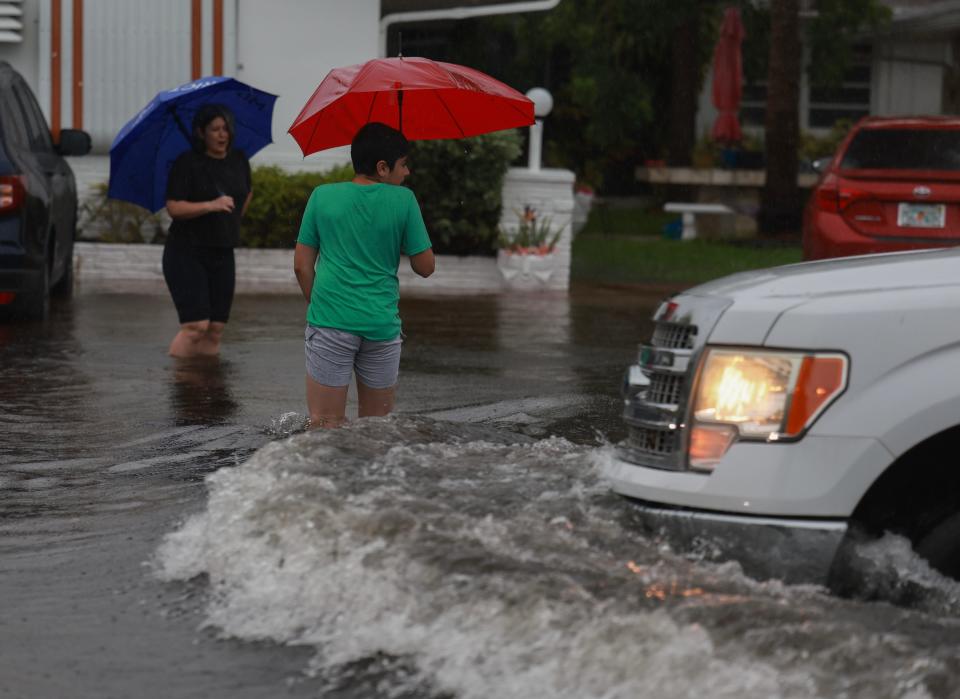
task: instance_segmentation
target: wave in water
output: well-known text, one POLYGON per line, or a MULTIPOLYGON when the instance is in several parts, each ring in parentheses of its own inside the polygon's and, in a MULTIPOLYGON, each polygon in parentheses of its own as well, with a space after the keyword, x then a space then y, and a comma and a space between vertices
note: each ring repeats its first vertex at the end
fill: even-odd
POLYGON ((638 534, 630 525, 629 509, 600 482, 598 463, 606 453, 554 438, 537 441, 475 425, 457 425, 423 418, 393 417, 358 421, 341 430, 303 433, 265 446, 242 465, 210 474, 208 507, 165 538, 157 554, 156 572, 166 580, 208 579, 210 591, 206 622, 227 636, 316 647, 313 671, 321 673, 385 656, 409 659, 410 673, 394 673, 386 695, 425 685, 463 697, 690 697, 834 697, 844 686, 848 696, 928 696, 925 681, 955 671, 920 641, 894 641, 866 624, 877 616, 814 588, 755 582, 740 575, 737 565, 690 562, 638 534), (855 660, 849 670, 864 695, 850 690, 851 678, 824 664, 839 649, 855 660))

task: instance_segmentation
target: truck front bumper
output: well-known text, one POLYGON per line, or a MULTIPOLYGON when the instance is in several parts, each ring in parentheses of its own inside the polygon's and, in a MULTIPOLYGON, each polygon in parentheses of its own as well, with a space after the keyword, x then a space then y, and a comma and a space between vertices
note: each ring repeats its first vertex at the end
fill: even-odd
POLYGON ((639 521, 648 534, 664 537, 672 546, 681 551, 701 550, 705 545, 725 559, 737 560, 747 575, 762 580, 774 578, 790 583, 826 584, 833 561, 847 530, 847 521, 753 517, 665 507, 657 504, 630 499, 639 521))
POLYGON ((847 522, 864 493, 894 458, 878 440, 868 437, 838 437, 809 434, 795 443, 740 442, 733 445, 712 473, 664 470, 633 463, 614 454, 603 467, 604 476, 614 491, 631 499, 647 530, 663 534, 680 549, 690 548, 701 540, 716 543, 724 556, 740 560, 746 573, 761 578, 777 577, 792 582, 824 583, 837 550, 846 533, 847 522))

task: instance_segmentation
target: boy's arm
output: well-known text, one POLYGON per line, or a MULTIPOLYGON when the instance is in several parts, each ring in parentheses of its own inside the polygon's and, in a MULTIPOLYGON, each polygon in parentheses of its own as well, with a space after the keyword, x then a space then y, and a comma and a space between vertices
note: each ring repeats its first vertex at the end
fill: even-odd
POLYGON ((315 276, 315 266, 318 255, 318 249, 300 243, 296 243, 294 258, 294 269, 297 280, 305 299, 309 303, 315 276))
POLYGON ((432 248, 427 249, 409 257, 410 265, 414 272, 420 276, 426 278, 433 274, 435 270, 435 257, 432 248))

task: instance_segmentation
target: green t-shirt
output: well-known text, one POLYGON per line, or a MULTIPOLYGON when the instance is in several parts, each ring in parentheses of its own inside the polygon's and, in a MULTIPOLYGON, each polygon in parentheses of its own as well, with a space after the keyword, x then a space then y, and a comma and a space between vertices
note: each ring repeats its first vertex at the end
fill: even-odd
POLYGON ((398 313, 399 285, 397 274, 401 254, 415 255, 430 248, 431 244, 415 195, 406 187, 384 184, 360 185, 349 181, 318 186, 310 197, 306 206, 297 242, 318 250, 315 278, 306 320, 312 326, 340 329, 372 341, 389 341, 400 335, 401 325, 398 313))

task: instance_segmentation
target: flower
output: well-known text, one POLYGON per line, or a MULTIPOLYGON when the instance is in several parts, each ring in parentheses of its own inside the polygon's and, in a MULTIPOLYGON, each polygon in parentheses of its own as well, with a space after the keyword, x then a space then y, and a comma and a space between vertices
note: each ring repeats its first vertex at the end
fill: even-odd
POLYGON ((561 229, 553 230, 552 223, 549 217, 538 218, 537 210, 526 204, 522 212, 517 211, 518 223, 515 230, 505 230, 501 228, 498 237, 498 246, 509 254, 531 254, 546 255, 553 251, 561 235, 561 229))

